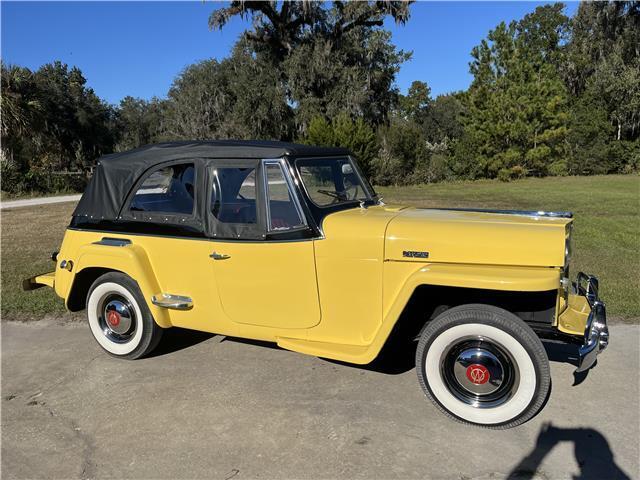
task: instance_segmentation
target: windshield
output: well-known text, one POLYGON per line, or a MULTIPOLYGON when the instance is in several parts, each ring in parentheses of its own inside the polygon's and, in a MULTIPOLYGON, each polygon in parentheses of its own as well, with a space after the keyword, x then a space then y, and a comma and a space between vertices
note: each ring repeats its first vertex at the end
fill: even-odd
POLYGON ((362 175, 357 166, 349 157, 338 157, 336 158, 308 158, 296 160, 296 165, 310 199, 318 206, 323 207, 354 201, 370 203, 376 201, 375 193, 370 185, 362 175))

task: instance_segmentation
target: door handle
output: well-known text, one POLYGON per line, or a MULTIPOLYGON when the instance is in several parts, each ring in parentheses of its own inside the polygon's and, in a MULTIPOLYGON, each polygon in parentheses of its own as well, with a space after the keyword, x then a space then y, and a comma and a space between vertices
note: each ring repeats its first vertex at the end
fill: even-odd
POLYGON ((225 254, 219 253, 214 251, 213 253, 209 255, 212 259, 217 260, 221 260, 228 259, 232 256, 225 254))

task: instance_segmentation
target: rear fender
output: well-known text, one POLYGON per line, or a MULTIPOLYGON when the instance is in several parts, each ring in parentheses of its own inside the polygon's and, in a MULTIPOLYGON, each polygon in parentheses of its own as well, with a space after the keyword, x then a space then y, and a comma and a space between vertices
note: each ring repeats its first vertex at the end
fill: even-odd
POLYGON ((118 271, 126 274, 137 282, 149 309, 158 325, 167 329, 172 325, 167 311, 157 307, 150 302, 152 296, 162 291, 155 275, 147 254, 142 246, 134 244, 130 244, 123 246, 115 246, 92 243, 80 247, 77 252, 77 259, 74 278, 69 281, 65 292, 57 292, 67 303, 76 275, 85 269, 93 267, 118 271))

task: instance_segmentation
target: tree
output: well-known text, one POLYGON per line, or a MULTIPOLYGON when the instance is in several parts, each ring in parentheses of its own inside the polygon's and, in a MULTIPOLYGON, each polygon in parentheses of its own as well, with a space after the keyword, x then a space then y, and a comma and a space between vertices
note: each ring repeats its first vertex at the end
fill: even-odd
POLYGON ((203 61, 186 67, 175 79, 167 94, 165 132, 170 138, 183 140, 187 139, 202 140, 219 137, 224 126, 227 113, 232 107, 233 100, 230 87, 231 79, 226 65, 213 59, 203 61))
POLYGON ((84 172, 99 155, 114 150, 113 110, 86 87, 86 81, 78 68, 70 68, 59 61, 43 66, 34 73, 27 68, 2 66, 2 157, 3 189, 14 193, 25 190, 47 190, 81 188, 86 178, 81 175, 68 175, 69 171, 84 172))
POLYGON ((567 50, 567 54, 563 66, 564 79, 572 95, 578 97, 586 90, 588 81, 596 71, 601 62, 613 54, 620 56, 623 63, 628 65, 636 61, 640 55, 640 1, 609 1, 607 2, 584 2, 580 4, 575 15, 571 20, 571 37, 567 50))
MULTIPOLYGON (((20 182, 20 177, 27 168, 22 153, 26 143, 22 140, 33 134, 34 127, 38 119, 38 113, 41 107, 33 86, 33 76, 30 70, 17 66, 7 66, 3 63, 1 67, 1 84, 2 94, 0 98, 0 135, 2 148, 0 152, 0 174, 3 184, 3 190, 13 190, 20 182)), ((36 140, 36 136, 31 137, 36 140)))
POLYGON ((118 140, 115 147, 116 151, 125 151, 149 144, 164 140, 163 135, 163 131, 165 120, 166 102, 154 97, 149 101, 143 99, 127 96, 120 103, 116 117, 116 127, 118 140))
POLYGON ((333 47, 338 45, 350 32, 359 28, 382 27, 385 16, 392 16, 397 23, 405 24, 409 17, 409 1, 342 2, 334 0, 332 9, 328 11, 320 1, 301 1, 281 2, 279 11, 277 1, 253 1, 235 0, 230 2, 230 6, 216 10, 209 16, 209 28, 221 30, 232 17, 239 16, 244 19, 250 16, 254 22, 254 30, 244 32, 244 37, 250 42, 267 50, 276 63, 281 62, 302 44, 320 41, 333 47))
POLYGON ((28 130, 34 120, 36 114, 40 107, 39 101, 34 94, 32 73, 28 69, 14 65, 8 66, 2 64, 1 71, 2 95, 0 98, 0 105, 2 113, 0 120, 0 132, 3 138, 3 144, 11 137, 23 134, 28 130))
POLYGON ((419 81, 413 81, 409 88, 406 96, 401 95, 399 99, 399 113, 403 118, 413 120, 419 123, 423 123, 426 119, 430 107, 432 102, 431 95, 431 89, 425 82, 419 81))
POLYGON ((227 120, 231 126, 227 134, 231 138, 278 140, 291 140, 295 133, 294 110, 287 101, 285 88, 279 77, 278 72, 274 70, 263 59, 254 57, 247 42, 240 40, 236 46, 231 57, 227 60, 232 76, 231 90, 234 99, 233 108, 227 120))
POLYGON ((571 95, 571 133, 568 144, 571 150, 570 170, 579 173, 604 173, 637 169, 640 146, 640 1, 628 2, 593 2, 581 3, 571 23, 572 37, 566 48, 566 56, 561 69, 565 83, 571 95))
POLYGON ((581 4, 572 22, 573 30, 573 37, 568 49, 567 69, 569 73, 566 78, 567 84, 577 97, 583 94, 599 96, 604 100, 611 121, 616 127, 615 140, 636 139, 640 134, 640 2, 602 2, 581 4))
POLYGON ((542 175, 549 174, 548 166, 566 157, 566 138, 568 131, 567 93, 554 65, 559 54, 559 43, 567 24, 567 18, 561 14, 562 4, 540 6, 521 21, 498 25, 481 44, 473 49, 470 70, 474 77, 471 87, 463 99, 465 110, 463 117, 465 138, 458 149, 458 165, 467 164, 468 175, 490 177, 529 174, 542 175))
POLYGON ((570 150, 569 160, 565 170, 553 173, 565 173, 581 175, 610 173, 607 163, 609 152, 609 145, 613 137, 614 129, 609 120, 606 106, 602 100, 591 95, 584 94, 572 105, 570 121, 570 132, 567 139, 570 150))
POLYGON ((60 62, 44 65, 34 73, 34 80, 45 118, 45 141, 50 144, 46 151, 53 154, 40 157, 43 170, 59 169, 64 170, 82 170, 88 167, 89 163, 106 151, 113 151, 114 139, 110 125, 114 115, 113 110, 94 94, 92 89, 86 87, 86 80, 77 66, 71 68, 60 62))
POLYGON ((278 6, 277 2, 232 1, 229 7, 219 9, 212 13, 209 23, 211 28, 223 28, 232 16, 251 17, 255 23, 253 29, 244 33, 246 44, 255 58, 277 73, 284 89, 287 104, 295 108, 298 132, 304 133, 312 118, 319 116, 334 117, 344 110, 350 115, 363 117, 370 124, 377 125, 384 122, 397 100, 397 91, 392 84, 401 63, 409 58, 409 54, 395 49, 391 42, 391 34, 380 28, 386 16, 390 16, 400 23, 406 22, 409 17, 409 2, 380 1, 374 2, 333 2, 331 8, 320 2, 283 2, 278 6))
POLYGON ((286 101, 282 85, 275 72, 258 59, 254 58, 244 42, 240 42, 234 49, 232 56, 221 61, 213 60, 206 60, 187 67, 174 81, 169 91, 165 114, 165 130, 168 137, 178 139, 249 138, 286 140, 291 138, 293 128, 292 123, 293 113, 286 101))
POLYGON ((461 93, 454 93, 439 96, 431 102, 426 118, 424 120, 423 125, 427 141, 440 144, 459 139, 463 133, 463 128, 460 119, 464 112, 461 93))
POLYGON ((363 172, 368 178, 372 178, 374 171, 373 161, 378 152, 378 146, 375 131, 360 118, 354 120, 350 118, 348 114, 344 112, 336 116, 330 123, 323 117, 316 117, 311 120, 305 136, 300 140, 304 143, 315 145, 348 148, 356 157, 363 172))
POLYGON ((375 183, 382 185, 399 184, 427 181, 429 180, 423 175, 429 158, 423 131, 420 125, 411 119, 400 118, 396 117, 387 125, 383 126, 379 129, 379 135, 381 148, 379 157, 376 164, 376 170, 375 183), (416 168, 422 171, 416 173, 416 168))

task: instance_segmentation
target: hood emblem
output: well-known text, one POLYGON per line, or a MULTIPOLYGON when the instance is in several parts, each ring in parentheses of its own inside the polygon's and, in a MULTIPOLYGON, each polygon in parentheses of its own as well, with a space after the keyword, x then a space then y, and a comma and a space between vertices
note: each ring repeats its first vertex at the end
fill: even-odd
POLYGON ((406 250, 402 252, 403 257, 412 258, 428 258, 429 256, 429 252, 423 251, 406 251, 406 250))

